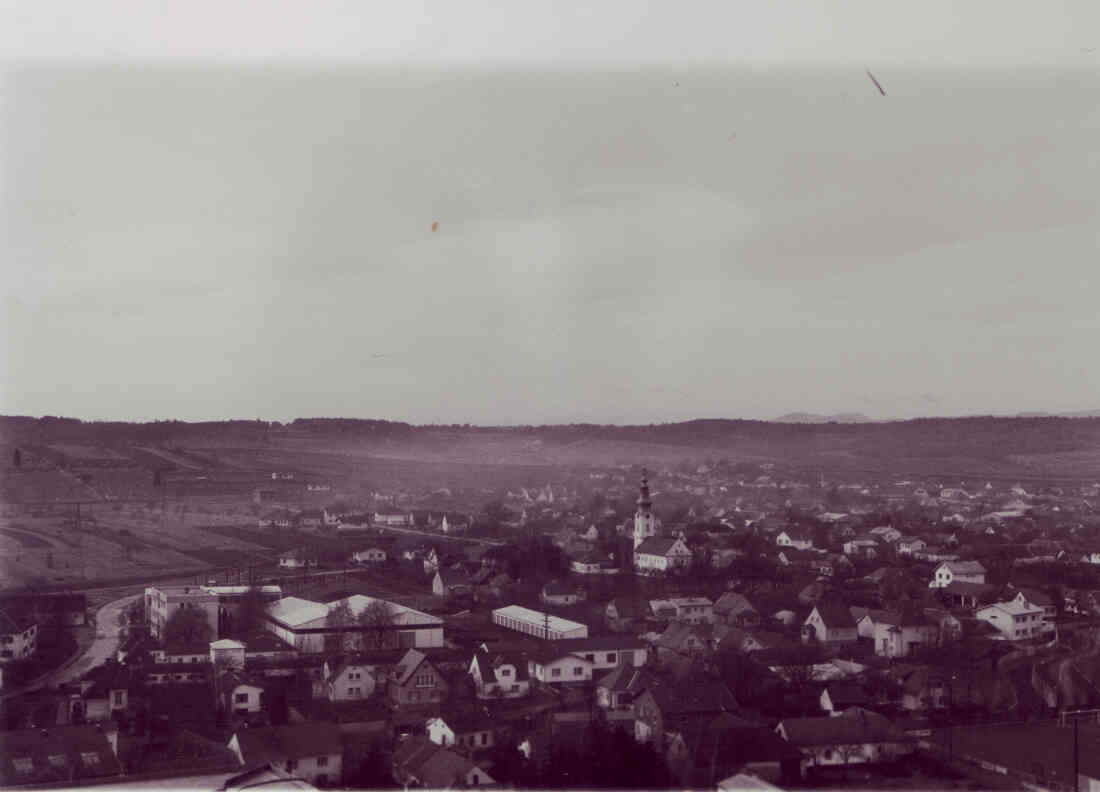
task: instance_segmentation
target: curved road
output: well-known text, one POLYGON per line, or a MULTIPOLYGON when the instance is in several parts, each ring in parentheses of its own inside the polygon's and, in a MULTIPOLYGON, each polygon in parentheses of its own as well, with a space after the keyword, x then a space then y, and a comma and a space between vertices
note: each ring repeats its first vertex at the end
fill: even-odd
POLYGON ((115 655, 119 645, 118 630, 118 615, 133 602, 144 595, 140 593, 118 599, 107 603, 98 610, 95 617, 96 635, 91 645, 82 653, 27 685, 1 695, 0 700, 28 693, 44 687, 59 685, 76 679, 93 667, 105 663, 107 659, 115 655))

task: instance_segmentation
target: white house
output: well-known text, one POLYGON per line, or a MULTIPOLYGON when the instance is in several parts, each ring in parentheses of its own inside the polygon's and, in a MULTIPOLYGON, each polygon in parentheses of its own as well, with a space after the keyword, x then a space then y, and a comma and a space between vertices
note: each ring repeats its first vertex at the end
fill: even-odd
POLYGON ((389 526, 413 526, 413 515, 409 513, 398 511, 379 511, 374 513, 373 520, 374 524, 389 526))
POLYGON ((593 672, 600 673, 623 665, 638 667, 645 665, 648 659, 649 647, 645 641, 628 635, 609 635, 584 638, 566 639, 555 642, 555 650, 568 652, 592 664, 593 672))
POLYGON ((527 696, 530 691, 530 682, 528 660, 524 655, 516 653, 489 653, 484 646, 474 653, 468 671, 474 682, 478 699, 519 698, 527 696))
POLYGON ((530 677, 544 684, 586 683, 592 681, 593 663, 573 653, 558 648, 559 642, 555 641, 545 645, 542 650, 528 661, 528 671, 530 677))
POLYGON ((634 551, 634 561, 636 569, 643 573, 656 573, 667 572, 672 569, 686 567, 692 559, 692 553, 681 538, 651 537, 644 540, 634 551))
POLYGON ((984 584, 986 571, 979 561, 944 561, 935 568, 932 579, 929 584, 929 588, 943 588, 955 581, 984 584))
POLYGON ((375 692, 377 670, 375 666, 366 664, 353 657, 342 657, 331 662, 326 661, 324 669, 325 682, 328 698, 332 701, 358 701, 369 697, 375 692))
POLYGON ((220 682, 222 691, 229 711, 237 715, 243 715, 256 713, 262 710, 263 687, 255 682, 239 676, 232 672, 223 676, 220 682))
POLYGON ((36 621, 28 614, 8 613, 0 610, 0 663, 6 663, 31 657, 36 652, 38 627, 36 621))
POLYGON ((1040 636, 1047 632, 1043 608, 1032 605, 1025 600, 1014 599, 1006 602, 999 602, 979 609, 974 613, 977 619, 988 622, 997 628, 1004 640, 1016 641, 1040 636))
POLYGON ((352 562, 357 564, 372 563, 381 563, 387 561, 387 555, 385 550, 378 546, 372 546, 354 552, 351 558, 352 562))
POLYGON ((297 549, 292 549, 281 554, 279 558, 279 566, 283 568, 304 568, 317 566, 317 559, 315 554, 306 549, 299 548, 297 549))
POLYGON ((671 598, 649 600, 650 610, 657 619, 682 621, 690 624, 711 623, 715 621, 714 604, 711 600, 705 597, 677 597, 671 598))
POLYGON ((891 544, 897 541, 902 537, 902 533, 897 529, 887 525, 872 528, 869 532, 871 535, 881 537, 882 541, 891 544))
POLYGON ((245 663, 246 649, 242 642, 231 639, 220 639, 209 643, 209 662, 213 664, 220 669, 243 668, 245 663))
POLYGON ((866 618, 873 618, 873 627, 872 638, 876 655, 891 658, 907 657, 921 647, 932 647, 937 643, 940 632, 939 624, 929 619, 922 611, 912 608, 897 612, 885 612, 881 611, 869 612, 866 618))
POLYGON ((432 742, 443 747, 453 747, 462 752, 469 753, 490 750, 495 746, 495 732, 491 716, 485 711, 455 711, 447 714, 431 718, 426 723, 427 736, 432 742))
POLYGON ((776 537, 776 546, 785 547, 803 550, 813 549, 814 545, 812 535, 806 531, 791 528, 781 531, 776 537))

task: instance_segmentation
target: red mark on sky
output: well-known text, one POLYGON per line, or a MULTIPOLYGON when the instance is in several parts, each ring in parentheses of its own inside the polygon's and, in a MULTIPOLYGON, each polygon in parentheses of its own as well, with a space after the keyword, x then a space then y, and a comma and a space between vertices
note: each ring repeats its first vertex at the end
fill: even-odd
POLYGON ((435 233, 438 229, 439 225, 438 221, 436 221, 432 223, 431 230, 435 233))

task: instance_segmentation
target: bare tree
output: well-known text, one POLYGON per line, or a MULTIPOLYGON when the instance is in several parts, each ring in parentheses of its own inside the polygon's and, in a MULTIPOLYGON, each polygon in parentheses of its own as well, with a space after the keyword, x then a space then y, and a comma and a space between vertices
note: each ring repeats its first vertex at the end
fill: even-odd
POLYGON ((357 620, 359 626, 369 629, 361 634, 361 644, 363 648, 385 648, 386 644, 395 644, 395 638, 387 639, 388 635, 393 635, 391 628, 394 624, 394 614, 390 604, 382 600, 374 600, 359 613, 357 620))

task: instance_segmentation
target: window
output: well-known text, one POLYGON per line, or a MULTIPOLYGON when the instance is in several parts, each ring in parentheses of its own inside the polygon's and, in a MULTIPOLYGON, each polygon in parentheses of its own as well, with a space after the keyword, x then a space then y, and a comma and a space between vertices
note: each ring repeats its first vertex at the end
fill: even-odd
POLYGON ((584 658, 590 662, 594 662, 595 661, 595 657, 594 653, 588 653, 584 655, 584 658))
POLYGON ((559 668, 554 668, 551 672, 551 676, 556 677, 560 677, 561 673, 561 669, 559 668))
POLYGON ((433 675, 429 673, 429 674, 416 675, 415 683, 417 687, 430 687, 434 686, 434 679, 433 675))
POLYGON ((249 697, 247 692, 243 693, 239 693, 235 694, 234 699, 234 703, 246 703, 249 697))
POLYGON ((328 756, 321 756, 317 758, 316 763, 318 767, 324 767, 328 765, 328 756))
POLYGON ((519 690, 519 686, 516 684, 514 684, 510 686, 510 691, 512 692, 516 692, 519 690))
POLYGON ((574 667, 573 672, 574 670, 574 676, 582 676, 584 671, 583 667, 577 666, 578 667, 574 667))
POLYGON ((511 668, 502 668, 500 670, 501 676, 506 677, 511 676, 512 672, 511 668))
POLYGON ((114 691, 114 704, 117 706, 123 706, 125 693, 124 691, 114 691))
POLYGON ((606 662, 613 663, 617 663, 617 657, 616 653, 607 653, 606 658, 606 662))
POLYGON ((17 757, 12 759, 12 762, 18 774, 30 774, 33 770, 33 760, 29 757, 17 757))
POLYGON ((87 767, 94 767, 100 764, 99 752, 81 752, 81 757, 83 764, 87 767))
POLYGON ((488 737, 487 733, 481 733, 480 738, 480 743, 482 746, 486 745, 488 741, 488 737))
POLYGON ((297 760, 293 759, 288 759, 286 763, 286 771, 290 772, 294 771, 297 767, 297 760))
POLYGON ((61 768, 66 766, 68 761, 66 756, 62 754, 52 754, 48 756, 48 761, 51 767, 61 768))

